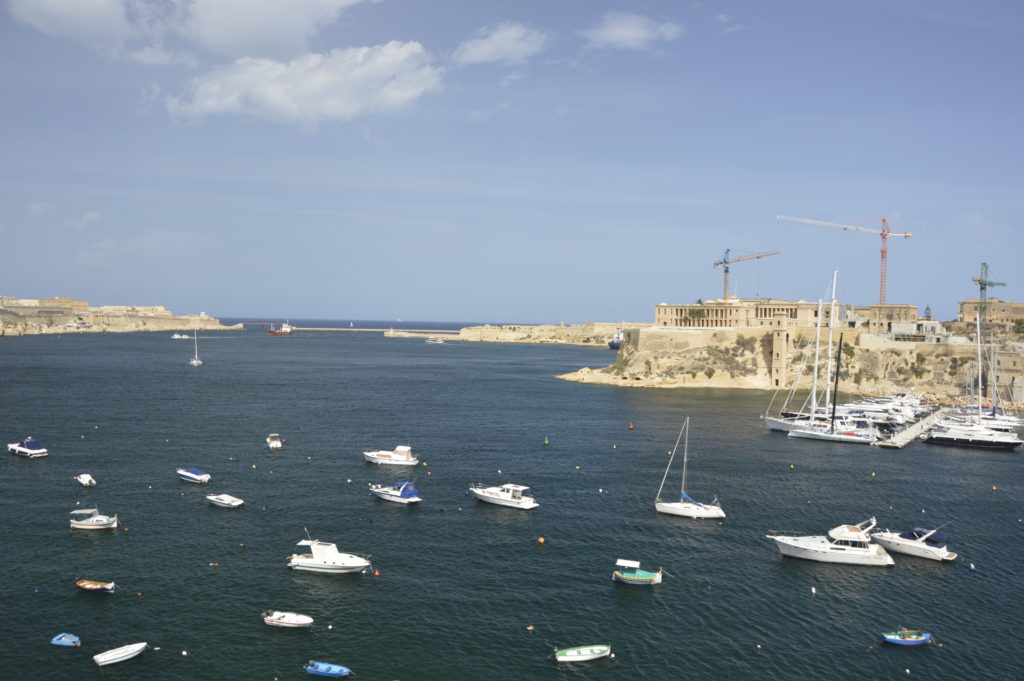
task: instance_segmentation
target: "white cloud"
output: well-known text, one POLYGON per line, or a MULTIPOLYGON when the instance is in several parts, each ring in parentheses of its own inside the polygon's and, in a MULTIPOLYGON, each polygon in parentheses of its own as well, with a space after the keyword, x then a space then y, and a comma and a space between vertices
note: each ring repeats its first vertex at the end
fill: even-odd
POLYGON ((81 216, 75 219, 67 220, 65 224, 77 230, 81 230, 100 221, 100 213, 96 211, 90 211, 85 213, 81 216))
POLYGON ((477 122, 488 120, 500 112, 509 108, 510 104, 508 101, 502 101, 493 106, 486 109, 478 109, 470 111, 469 120, 477 122))
POLYGON ((8 0, 8 10, 14 18, 32 26, 43 33, 99 46, 114 47, 135 36, 135 31, 128 21, 124 0, 8 0))
POLYGON ((671 22, 657 22, 647 17, 627 12, 609 12, 604 15, 600 25, 577 32, 587 39, 587 47, 600 48, 629 49, 647 49, 657 42, 675 40, 682 32, 681 25, 671 22))
POLYGON ((419 43, 393 41, 379 46, 333 50, 325 55, 311 54, 284 63, 270 59, 244 58, 191 80, 185 98, 170 97, 167 101, 167 109, 175 116, 197 118, 212 114, 242 113, 275 120, 311 124, 323 119, 350 120, 368 112, 397 110, 411 103, 424 94, 440 87, 442 71, 431 65, 431 58, 419 43))
POLYGON ((166 49, 161 44, 153 44, 140 49, 128 52, 127 57, 132 61, 146 65, 182 65, 192 67, 198 66, 198 62, 195 57, 190 54, 166 49))
POLYGON ((55 209, 53 205, 43 202, 33 202, 28 207, 29 215, 37 216, 42 215, 55 209))
POLYGON ((481 37, 464 42, 457 48, 452 57, 453 62, 460 65, 465 65, 487 63, 522 64, 545 49, 549 41, 549 36, 543 32, 516 22, 506 22, 489 32, 486 28, 481 30, 481 37))

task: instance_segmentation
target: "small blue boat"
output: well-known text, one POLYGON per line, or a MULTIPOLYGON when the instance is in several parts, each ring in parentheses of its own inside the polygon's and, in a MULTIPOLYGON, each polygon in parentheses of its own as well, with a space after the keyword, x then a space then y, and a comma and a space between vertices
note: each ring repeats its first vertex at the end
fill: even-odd
POLYGON ((178 476, 183 480, 194 483, 202 484, 210 482, 211 475, 197 468, 193 467, 188 467, 186 468, 178 468, 177 471, 178 476))
POLYGON ((319 661, 310 660, 304 668, 308 674, 333 677, 342 677, 350 675, 352 673, 350 669, 342 665, 319 661))
POLYGON ((68 647, 77 647, 81 645, 80 637, 70 633, 60 633, 51 640, 51 644, 54 645, 68 647))
POLYGON ((908 630, 902 628, 895 632, 882 633, 881 636, 885 642, 897 645, 908 646, 917 646, 931 643, 932 639, 930 633, 917 630, 908 630))

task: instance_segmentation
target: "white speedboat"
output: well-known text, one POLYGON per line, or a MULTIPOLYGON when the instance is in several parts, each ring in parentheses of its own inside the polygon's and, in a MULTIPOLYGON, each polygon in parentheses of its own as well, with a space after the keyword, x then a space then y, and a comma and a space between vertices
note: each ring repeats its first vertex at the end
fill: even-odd
POLYGON ((189 339, 192 337, 185 333, 173 333, 171 337, 173 339, 189 339))
POLYGON ((235 508, 244 504, 244 500, 227 494, 218 494, 214 495, 207 495, 206 499, 211 503, 218 506, 230 508, 235 508))
POLYGON ((48 450, 32 437, 28 436, 23 441, 15 443, 9 443, 7 446, 9 452, 29 458, 38 458, 48 456, 48 450))
POLYGON ((266 437, 266 442, 270 450, 278 450, 282 449, 284 441, 280 434, 276 433, 271 433, 266 437))
POLYGON ((145 650, 147 646, 147 642, 140 642, 119 647, 93 656, 94 662, 100 666, 104 666, 124 661, 132 658, 138 655, 145 650))
POLYGON ((372 463, 394 465, 417 465, 419 461, 412 452, 411 447, 407 445, 397 446, 392 452, 387 450, 369 451, 363 451, 365 460, 372 463))
POLYGON ((939 533, 934 529, 913 528, 915 529, 900 533, 889 531, 871 533, 872 539, 890 551, 941 561, 951 561, 957 559, 957 554, 949 551, 947 547, 947 535, 939 533))
POLYGON ((369 483, 369 490, 371 494, 385 500, 403 504, 408 504, 418 502, 422 500, 413 482, 401 481, 386 485, 369 483))
POLYGON ((314 620, 311 616, 290 612, 267 610, 261 615, 265 624, 272 626, 291 628, 298 628, 311 626, 314 620))
POLYGON ((118 517, 116 513, 113 517, 105 515, 99 513, 98 509, 94 508, 90 509, 77 509, 70 512, 71 518, 69 522, 72 529, 92 530, 109 529, 116 529, 118 524, 118 517))
POLYGON ((841 525, 831 529, 827 536, 799 536, 774 534, 766 536, 775 541, 779 550, 782 555, 821 562, 879 566, 893 565, 894 561, 882 546, 871 542, 870 530, 875 527, 877 520, 873 517, 857 525, 841 525))
POLYGON ((96 485, 96 481, 89 473, 84 473, 73 477, 80 485, 88 487, 96 485))
POLYGON ((287 567, 297 570, 331 573, 345 573, 360 572, 370 567, 371 563, 365 558, 358 555, 339 552, 334 543, 322 542, 318 540, 307 539, 299 541, 297 546, 309 548, 309 553, 301 554, 293 554, 288 558, 287 567))
POLYGON ((479 500, 493 504, 523 509, 531 509, 540 505, 532 495, 529 487, 516 484, 508 484, 497 486, 485 486, 479 483, 475 483, 469 487, 469 492, 479 500))
POLYGON ((189 467, 185 468, 178 468, 176 471, 179 477, 185 481, 200 484, 208 483, 211 479, 211 475, 195 467, 189 467))
POLYGON ((705 504, 692 499, 685 490, 688 454, 688 436, 689 416, 684 422, 674 447, 655 500, 655 507, 657 512, 693 518, 721 518, 726 517, 724 511, 719 504, 717 497, 709 504, 705 504), (680 494, 677 501, 662 501, 661 494, 680 441, 684 436, 685 432, 683 465, 680 494))

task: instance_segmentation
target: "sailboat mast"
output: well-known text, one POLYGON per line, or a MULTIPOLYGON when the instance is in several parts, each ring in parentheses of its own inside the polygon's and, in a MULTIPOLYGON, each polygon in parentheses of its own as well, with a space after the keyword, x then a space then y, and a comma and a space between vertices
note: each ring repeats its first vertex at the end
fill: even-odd
POLYGON ((689 417, 686 417, 674 447, 673 447, 670 460, 667 466, 657 494, 655 499, 660 499, 662 491, 676 453, 678 445, 682 438, 684 431, 688 430, 689 417))
POLYGON ((682 498, 685 494, 685 485, 688 455, 688 427, 689 417, 687 417, 686 426, 686 435, 684 441, 684 458, 683 471, 681 483, 681 490, 680 497, 682 498))
POLYGON ((814 367, 810 398, 811 410, 811 423, 815 421, 817 406, 817 387, 819 376, 820 339, 823 310, 823 300, 819 298, 818 313, 818 317, 816 327, 815 349, 814 360, 814 367))
POLYGON ((835 433, 835 424, 836 408, 838 400, 838 388, 840 369, 841 356, 843 345, 843 334, 841 333, 839 338, 838 349, 836 355, 836 370, 834 379, 835 383, 832 395, 831 426, 830 425, 831 432, 835 433))
POLYGON ((977 368, 978 403, 977 407, 978 417, 978 423, 980 426, 982 419, 982 364, 981 341, 981 336, 980 313, 976 315, 977 354, 977 368))
POLYGON ((832 280, 829 324, 828 345, 828 362, 825 382, 826 388, 824 407, 828 409, 831 400, 833 399, 831 395, 832 369, 832 359, 833 335, 836 313, 835 309, 836 305, 836 296, 835 298, 836 287, 837 271, 834 271, 832 280))

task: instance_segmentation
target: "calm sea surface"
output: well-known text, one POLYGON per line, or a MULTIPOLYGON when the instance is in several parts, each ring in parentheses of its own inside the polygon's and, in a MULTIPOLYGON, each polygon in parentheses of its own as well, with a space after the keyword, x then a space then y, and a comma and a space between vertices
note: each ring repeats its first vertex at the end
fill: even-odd
POLYGON ((309 332, 281 338, 250 332, 200 332, 201 369, 187 366, 193 345, 164 333, 75 335, 0 339, 0 429, 5 444, 33 434, 52 452, 42 460, 0 455, 0 510, 4 531, 0 679, 302 679, 309 658, 342 663, 370 681, 545 680, 1021 679, 1020 644, 1024 518, 1021 454, 974 452, 915 444, 901 451, 788 439, 763 430, 757 418, 769 396, 751 391, 626 389, 563 383, 554 374, 613 362, 612 351, 579 347, 447 343, 443 346, 367 333, 309 332), (873 515, 893 530, 945 523, 962 561, 947 565, 899 555, 893 568, 836 566, 779 558, 767 530, 816 533, 873 515), (724 521, 696 521, 655 514, 652 502, 682 420, 691 415, 689 492, 698 499, 720 498, 728 516, 724 521), (290 571, 284 564, 305 531, 346 551, 371 555, 379 575, 322 575, 290 571), (470 482, 531 485, 541 506, 528 512, 482 504, 466 496, 470 482), (610 579, 617 558, 630 558, 672 574, 653 589, 615 584, 610 579), (548 657, 553 647, 610 642, 616 659, 560 668, 548 657), (407 508, 367 496, 367 483, 414 479, 425 501, 407 508), (122 519, 117 533, 69 531, 67 511, 93 506, 122 519), (395 469, 364 463, 361 452, 410 444, 427 466, 395 469), (901 626, 930 630, 941 646, 904 649, 879 644, 878 634, 901 626), (99 670, 90 655, 139 640, 156 647, 123 664, 99 670), (264 626, 259 613, 268 608, 306 613, 317 619, 309 631, 264 626), (90 594, 75 589, 75 577, 117 581, 116 594, 90 594), (208 487, 178 481, 175 468, 195 465, 214 476, 208 487), (246 499, 241 510, 212 507, 203 496, 221 491, 246 499), (79 649, 51 647, 49 638, 65 630, 83 638, 79 649), (288 439, 284 450, 270 454, 263 441, 270 431, 288 439), (88 471, 99 483, 89 490, 71 477, 88 471))

